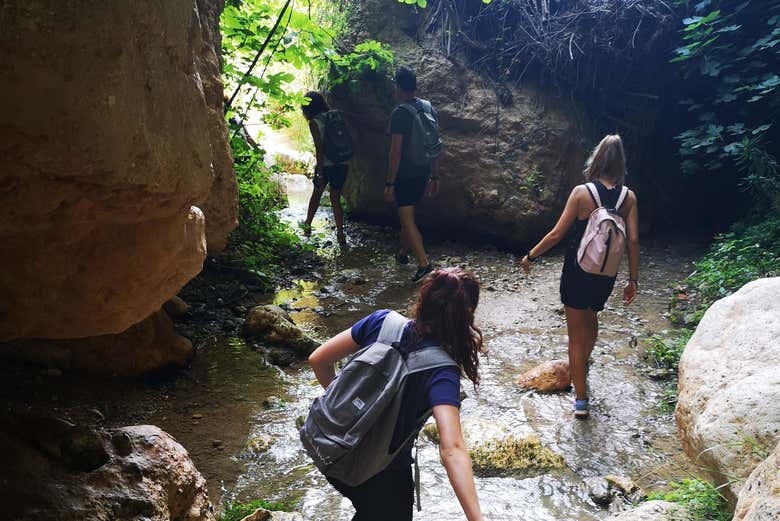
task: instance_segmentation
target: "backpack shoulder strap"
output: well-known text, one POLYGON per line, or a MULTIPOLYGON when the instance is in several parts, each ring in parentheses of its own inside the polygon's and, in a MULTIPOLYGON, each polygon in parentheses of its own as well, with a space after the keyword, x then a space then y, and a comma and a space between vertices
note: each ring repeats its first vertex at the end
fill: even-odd
POLYGON ((448 352, 441 347, 437 346, 431 346, 410 352, 407 358, 407 371, 409 374, 421 372, 430 369, 447 366, 452 366, 457 367, 457 365, 448 352))
POLYGON ((621 193, 615 207, 618 212, 625 201, 627 197, 628 192, 628 188, 624 185, 621 190, 621 193))
POLYGON ((589 193, 593 201, 597 208, 601 208, 603 206, 596 186, 594 182, 590 182, 585 184, 585 186, 589 193))
POLYGON ((390 311, 386 316, 383 321, 377 340, 379 342, 387 345, 391 345, 400 341, 403 335, 406 325, 410 320, 395 311, 390 311))

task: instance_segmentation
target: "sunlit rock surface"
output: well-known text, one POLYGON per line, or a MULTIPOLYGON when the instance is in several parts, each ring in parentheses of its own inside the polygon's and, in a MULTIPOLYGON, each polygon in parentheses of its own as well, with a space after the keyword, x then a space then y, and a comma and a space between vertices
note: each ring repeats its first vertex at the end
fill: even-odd
MULTIPOLYGON (((373 38, 390 44, 395 53, 397 66, 405 65, 417 70, 419 96, 429 99, 437 110, 445 146, 441 164, 441 191, 439 196, 424 203, 418 209, 423 226, 437 227, 448 233, 513 244, 524 244, 537 240, 556 219, 572 187, 581 182, 586 152, 592 141, 586 119, 576 104, 524 83, 519 86, 497 86, 479 76, 454 55, 448 58, 439 51, 440 35, 418 35, 413 10, 395 2, 369 0, 356 7, 355 39, 373 38)), ((336 105, 345 111, 355 131, 356 154, 345 190, 355 216, 371 219, 387 219, 393 217, 393 209, 382 200, 387 164, 388 143, 387 122, 395 103, 390 82, 367 82, 355 93, 335 89, 333 98, 336 105)))
POLYGON ((4 512, 10 519, 27 520, 49 519, 63 521, 138 519, 190 521, 214 521, 204 478, 195 467, 186 450, 169 435, 157 427, 148 425, 125 427, 105 432, 80 428, 63 420, 16 418, 0 424, 0 437, 6 452, 6 474, 9 478, 4 485, 4 491, 13 501, 4 501, 4 512))
POLYGON ((780 444, 778 444, 773 453, 753 471, 741 489, 734 516, 734 521, 767 521, 780 519, 780 444))
POLYGON ((531 369, 520 376, 517 381, 518 385, 523 388, 535 390, 539 392, 554 392, 563 391, 569 388, 571 382, 571 378, 569 368, 569 364, 567 360, 559 359, 545 362, 531 369))
POLYGON ((732 500, 737 496, 744 481, 780 439, 780 313, 780 278, 767 278, 751 282, 732 295, 718 301, 709 308, 686 347, 679 364, 679 396, 676 411, 678 430, 687 454, 704 468, 713 471, 719 484, 730 483, 723 490, 732 500))
POLYGON ((235 223, 235 189, 222 114, 222 90, 218 73, 216 19, 221 8, 221 0, 122 1, 106 3, 35 0, 4 5, 0 37, 0 96, 4 101, 0 119, 0 195, 3 268, 0 273, 0 342, 22 338, 74 338, 119 333, 149 317, 201 269, 208 239, 212 250, 221 248, 235 223))

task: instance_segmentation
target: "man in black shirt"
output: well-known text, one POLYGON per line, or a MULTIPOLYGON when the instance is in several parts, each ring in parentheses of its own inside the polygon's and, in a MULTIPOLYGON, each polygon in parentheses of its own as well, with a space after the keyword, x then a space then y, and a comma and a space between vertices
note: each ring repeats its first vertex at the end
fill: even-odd
MULTIPOLYGON (((397 257, 400 263, 404 264, 408 262, 408 253, 412 253, 418 262, 419 267, 413 279, 417 283, 433 270, 424 248, 422 236, 415 222, 415 207, 426 193, 433 197, 438 191, 438 157, 427 164, 420 165, 412 162, 410 151, 412 130, 415 123, 415 116, 410 108, 420 108, 424 102, 416 97, 416 75, 410 68, 400 67, 395 75, 395 95, 400 104, 393 111, 390 118, 389 129, 391 140, 387 181, 385 185, 384 197, 386 201, 397 205, 401 230, 401 248, 397 257)), ((437 113, 428 105, 435 118, 437 113)))

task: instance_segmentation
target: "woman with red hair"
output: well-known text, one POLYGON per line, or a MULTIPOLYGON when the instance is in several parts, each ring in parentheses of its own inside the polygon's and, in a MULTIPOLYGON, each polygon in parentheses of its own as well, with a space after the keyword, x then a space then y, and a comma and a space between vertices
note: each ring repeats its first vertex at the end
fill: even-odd
MULTIPOLYGON (((405 353, 438 345, 448 353, 457 366, 445 366, 411 374, 403 391, 401 406, 390 449, 399 453, 386 468, 358 486, 349 486, 332 478, 327 478, 339 492, 351 500, 356 511, 353 521, 398 521, 411 520, 413 516, 414 486, 412 475, 412 446, 417 434, 432 413, 436 423, 440 439, 439 450, 451 484, 469 521, 483 520, 473 478, 471 461, 465 446, 460 423, 460 379, 464 374, 476 387, 479 383, 479 355, 483 350, 481 330, 474 324, 474 314, 479 300, 479 284, 472 274, 456 268, 438 269, 427 277, 420 289, 409 321, 404 328, 398 348, 405 353)), ((320 384, 325 388, 336 378, 334 363, 377 341, 383 322, 391 311, 386 309, 374 312, 320 346, 308 359, 320 384)))

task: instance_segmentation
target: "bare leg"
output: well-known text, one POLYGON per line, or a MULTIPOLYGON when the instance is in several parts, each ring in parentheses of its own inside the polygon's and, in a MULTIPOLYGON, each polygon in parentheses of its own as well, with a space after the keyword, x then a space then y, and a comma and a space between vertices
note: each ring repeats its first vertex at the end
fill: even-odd
POLYGON ((340 238, 344 236, 343 227, 344 221, 343 208, 341 202, 341 192, 331 189, 330 196, 330 200, 332 205, 332 209, 336 225, 337 230, 337 234, 340 238))
POLYGON ((587 362, 595 344, 596 332, 593 325, 597 325, 596 313, 591 310, 579 310, 564 305, 567 322, 567 327, 569 339, 569 362, 572 379, 577 399, 587 399, 587 362))
POLYGON ((305 221, 306 225, 310 226, 312 222, 316 212, 319 207, 321 198, 324 191, 324 187, 319 187, 315 184, 313 192, 309 202, 307 217, 305 221))
POLYGON ((420 267, 424 267, 428 265, 428 259, 424 248, 422 236, 417 227, 415 221, 414 206, 404 206, 398 208, 399 217, 401 228, 402 243, 409 246, 420 267))

